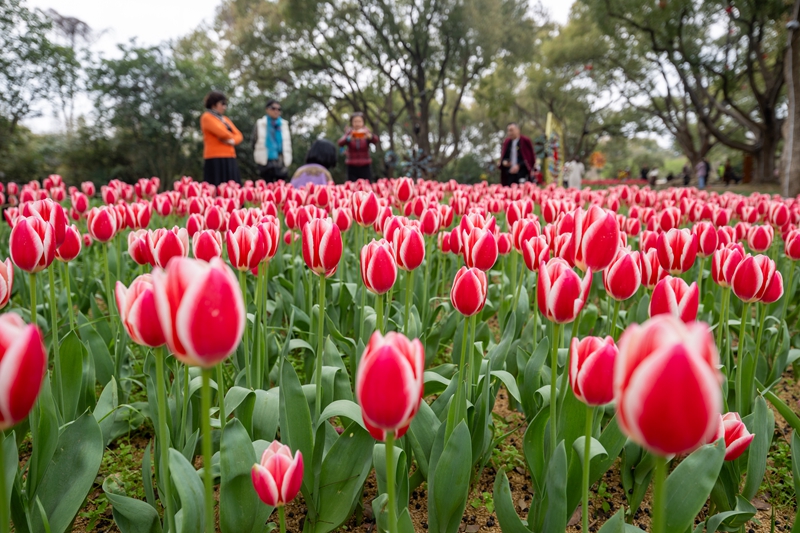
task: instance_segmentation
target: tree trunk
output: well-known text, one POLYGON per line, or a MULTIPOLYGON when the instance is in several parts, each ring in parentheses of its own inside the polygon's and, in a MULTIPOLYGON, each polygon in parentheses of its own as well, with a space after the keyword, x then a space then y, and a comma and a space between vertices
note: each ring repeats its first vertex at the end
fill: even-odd
MULTIPOLYGON (((784 127, 784 147, 781 162, 781 169, 782 195, 794 197, 800 194, 800 28, 789 29, 787 36, 788 40, 785 58, 785 77, 787 90, 788 112, 784 127)), ((800 0, 795 0, 791 20, 795 22, 800 21, 800 0)))
POLYGON ((753 181, 756 183, 771 183, 775 182, 775 177, 774 173, 775 167, 775 156, 778 143, 780 139, 780 130, 776 127, 768 127, 764 133, 762 139, 761 149, 753 153, 754 164, 753 181))

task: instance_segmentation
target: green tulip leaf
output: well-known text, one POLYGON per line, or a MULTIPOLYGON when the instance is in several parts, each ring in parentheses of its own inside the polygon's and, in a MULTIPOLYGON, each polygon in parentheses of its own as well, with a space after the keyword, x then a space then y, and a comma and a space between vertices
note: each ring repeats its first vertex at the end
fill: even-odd
POLYGON ((60 365, 63 401, 61 409, 64 422, 74 420, 82 390, 83 365, 84 359, 89 354, 75 332, 71 330, 60 344, 60 365))
POLYGON ((107 477, 103 484, 104 493, 111 504, 114 521, 121 533, 162 533, 160 518, 156 510, 146 502, 117 493, 117 488, 111 477, 107 477))
POLYGON ((544 520, 544 525, 542 531, 548 532, 553 531, 565 531, 568 519, 566 495, 567 485, 567 459, 564 441, 560 441, 550 461, 547 473, 546 486, 547 505, 544 520))
POLYGON ((716 444, 703 446, 691 454, 679 464, 669 476, 666 483, 666 520, 668 533, 683 533, 692 526, 695 518, 705 504, 718 477, 724 461, 725 449, 724 439, 720 439, 716 444))
POLYGON ((4 483, 5 487, 4 496, 5 494, 5 501, 0 501, 0 509, 4 510, 9 509, 14 481, 16 477, 19 464, 18 451, 16 444, 15 434, 13 431, 5 437, 0 448, 0 460, 3 460, 5 479, 0 479, 0 483, 4 483))
POLYGON ((438 531, 442 533, 456 533, 459 528, 468 497, 472 455, 469 430, 463 419, 454 429, 450 437, 447 441, 436 464, 434 473, 429 478, 428 500, 434 500, 434 506, 429 505, 429 523, 431 531, 438 531))
POLYGON ((328 405, 323 411, 322 415, 317 423, 317 427, 331 418, 336 417, 343 417, 357 423, 366 430, 362 417, 361 407, 353 401, 347 400, 336 400, 328 405))
MULTIPOLYGON (((280 390, 280 425, 282 441, 294 451, 300 450, 304 457, 310 461, 313 457, 314 443, 311 415, 306 397, 294 368, 287 360, 283 365, 280 390)), ((314 473, 312 468, 306 468, 304 474, 304 485, 310 487, 314 485, 314 473)))
POLYGON ((766 471, 768 454, 774 432, 774 414, 768 407, 763 397, 757 396, 755 402, 753 414, 744 420, 754 437, 748 449, 747 462, 747 474, 744 486, 742 490, 742 496, 748 501, 752 500, 758 491, 766 471))
MULTIPOLYGON (((590 464, 593 459, 600 456, 607 457, 608 453, 600 442, 594 438, 590 438, 590 464)), ((586 436, 579 436, 572 444, 573 449, 579 458, 582 465, 584 456, 586 436)))
POLYGON ((205 520, 204 488, 202 480, 192 465, 181 453, 174 449, 169 449, 170 474, 172 485, 176 491, 182 507, 175 515, 177 533, 196 533, 204 530, 205 520))
POLYGON ((500 470, 495 479, 493 494, 493 500, 495 505, 495 509, 501 530, 505 533, 530 533, 530 531, 523 523, 517 514, 514 505, 508 479, 504 470, 500 470))
POLYGON ((616 513, 608 520, 607 520, 599 530, 598 533, 643 533, 643 530, 631 524, 627 524, 624 520, 624 509, 622 509, 616 513))
POLYGON ((726 531, 733 529, 736 530, 745 525, 757 512, 756 508, 746 499, 737 494, 737 502, 736 509, 715 514, 707 520, 706 527, 707 533, 713 533, 717 531, 724 525, 726 531))

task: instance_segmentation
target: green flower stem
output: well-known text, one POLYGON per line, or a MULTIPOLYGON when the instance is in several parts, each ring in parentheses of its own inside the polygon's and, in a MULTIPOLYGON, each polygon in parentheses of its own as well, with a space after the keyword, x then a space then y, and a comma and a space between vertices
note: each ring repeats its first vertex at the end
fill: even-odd
POLYGON ((213 369, 202 368, 201 407, 202 445, 204 481, 205 523, 205 529, 206 533, 215 533, 215 521, 212 464, 212 442, 210 418, 211 400, 211 391, 210 382, 213 371, 213 369))
POLYGON ((56 296, 54 271, 55 265, 51 264, 48 270, 49 279, 50 309, 50 319, 51 341, 55 379, 61 413, 65 415, 64 411, 65 407, 60 359, 60 351, 58 329, 57 301, 56 296))
POLYGON ((108 253, 108 244, 103 244, 101 246, 105 271, 105 279, 106 301, 108 309, 108 316, 112 331, 112 336, 115 340, 116 338, 117 325, 114 319, 114 306, 111 279, 109 268, 108 253))
POLYGON ((323 339, 325 311, 325 286, 326 278, 324 274, 319 276, 319 309, 318 318, 317 341, 315 372, 315 387, 316 391, 315 400, 315 416, 318 421, 322 411, 322 376, 323 354, 323 339))
POLYGON ((5 479, 6 481, 4 443, 5 437, 4 431, 0 430, 0 533, 9 533, 10 529, 10 510, 6 503, 7 499, 5 479))
MULTIPOLYGON (((512 292, 516 286, 517 288, 517 282, 519 254, 514 250, 512 250, 511 273, 511 284, 512 292)), ((516 298, 512 299, 512 304, 511 311, 514 311, 516 308, 516 298)))
POLYGON ((248 388, 252 389, 252 373, 250 357, 250 351, 248 331, 247 304, 247 291, 246 276, 244 271, 239 271, 239 281, 243 297, 245 315, 243 341, 245 356, 246 379, 247 387, 248 388))
POLYGON ((594 410, 592 406, 586 405, 585 424, 585 429, 584 433, 585 437, 584 446, 582 489, 583 489, 582 510, 582 532, 589 532, 588 523, 589 514, 588 510, 589 506, 590 460, 590 455, 592 431, 592 426, 594 410))
POLYGON ((262 362, 260 365, 260 373, 258 379, 258 387, 262 388, 264 377, 264 372, 267 368, 269 360, 269 344, 267 340, 268 332, 268 309, 269 293, 268 289, 269 279, 269 262, 264 262, 264 272, 263 291, 262 296, 263 300, 262 319, 263 334, 262 339, 264 345, 262 357, 262 362))
POLYGON ((384 332, 384 296, 380 294, 376 294, 375 297, 376 324, 376 328, 382 335, 384 332))
MULTIPOLYGON (((723 288, 722 298, 719 318, 719 322, 716 333, 716 343, 718 350, 721 345, 723 336, 723 330, 725 326, 725 315, 728 299, 730 292, 730 288, 723 288)), ((730 369, 726 361, 726 369, 730 374, 730 369)))
MULTIPOLYGON (((359 335, 356 341, 363 339, 364 327, 364 321, 366 302, 366 296, 367 290, 362 281, 361 294, 360 322, 358 328, 359 335)), ((366 228, 360 228, 361 240, 361 248, 366 245, 366 228)), ((351 374, 355 382, 356 364, 356 356, 351 359, 351 374)), ((357 254, 360 258, 360 248, 357 254)))
POLYGON ((181 440, 180 438, 181 449, 186 444, 185 439, 186 441, 187 427, 186 429, 188 411, 189 399, 189 367, 185 364, 184 367, 183 394, 182 402, 181 427, 181 440))
POLYGON ((538 279, 538 274, 534 272, 534 280, 532 292, 532 299, 533 325, 533 343, 534 349, 537 345, 537 342, 539 326, 538 324, 539 312, 537 303, 538 297, 537 285, 538 279))
POLYGON ((697 280, 698 292, 699 300, 702 304, 703 298, 702 288, 703 280, 704 268, 706 257, 700 257, 699 262, 699 266, 697 280))
POLYGON ((653 511, 651 533, 665 533, 666 529, 666 488, 667 460, 665 457, 657 456, 655 462, 655 466, 653 500, 653 511))
POLYGON ((116 244, 116 248, 117 252, 116 257, 116 281, 122 281, 121 276, 121 269, 122 245, 122 240, 121 233, 119 233, 115 236, 114 241, 116 244))
POLYGON ((163 346, 155 349, 157 400, 158 406, 159 442, 161 461, 161 472, 163 479, 164 494, 162 498, 162 504, 165 504, 166 519, 169 525, 169 531, 172 532, 176 531, 175 527, 173 503, 171 489, 171 483, 169 463, 169 458, 170 438, 167 421, 167 401, 165 389, 166 385, 164 366, 164 361, 166 356, 163 346))
POLYGON ((616 340, 616 326, 620 309, 620 301, 615 299, 614 308, 609 334, 612 338, 616 340))
MULTIPOLYGON (((513 302, 512 311, 516 311, 521 291, 521 286, 525 284, 525 278, 526 278, 525 274, 526 266, 523 264, 520 269, 521 271, 519 275, 520 276, 520 280, 518 284, 516 284, 516 289, 513 302)), ((515 263, 514 267, 516 270, 517 266, 515 263)), ((515 275, 516 278, 516 271, 515 275)))
POLYGON ((220 429, 224 431, 226 419, 224 403, 225 394, 225 390, 224 377, 222 365, 223 363, 217 364, 217 386, 219 401, 219 413, 220 429))
POLYGON ((477 315, 472 315, 470 318, 470 335, 469 342, 467 346, 466 354, 468 374, 467 373, 468 393, 468 399, 474 404, 474 399, 473 388, 476 384, 477 376, 473 376, 474 370, 473 360, 474 356, 475 337, 476 331, 476 323, 477 315))
POLYGON ((30 309, 31 315, 30 319, 31 323, 36 324, 37 322, 37 282, 36 273, 29 273, 29 277, 30 283, 29 282, 30 294, 30 309))
POLYGON ((412 270, 407 273, 406 278, 405 312, 404 317, 405 318, 403 330, 404 334, 408 335, 409 320, 410 316, 411 301, 413 292, 414 282, 414 275, 415 271, 412 270))
POLYGON ((389 323, 390 316, 391 316, 393 300, 394 285, 392 285, 387 294, 387 298, 386 307, 384 314, 384 322, 382 325, 382 331, 384 332, 388 331, 389 323))
POLYGON ((388 431, 386 435, 385 448, 386 468, 388 499, 388 521, 390 533, 397 533, 397 515, 395 491, 395 469, 393 464, 394 446, 394 431, 388 431))
POLYGON ((279 519, 280 527, 280 533, 286 533, 285 507, 284 505, 280 505, 278 508, 279 519))
POLYGON ((790 259, 789 264, 788 282, 785 286, 784 303, 781 314, 781 323, 785 320, 787 310, 792 298, 792 288, 795 266, 795 262, 790 259))
POLYGON ((68 263, 63 263, 62 266, 63 267, 62 276, 64 281, 66 293, 68 309, 68 313, 70 324, 70 329, 75 331, 76 327, 76 321, 72 302, 70 276, 68 263))
POLYGON ((558 375, 557 369, 558 365, 558 354, 559 340, 563 326, 562 324, 555 323, 553 329, 552 347, 551 352, 551 361, 550 406, 550 455, 554 454, 557 444, 557 388, 556 386, 558 375))
POLYGON ((742 366, 744 361, 745 349, 745 340, 746 328, 749 315, 750 305, 747 301, 743 305, 743 306, 738 344, 737 363, 736 376, 735 380, 736 386, 736 402, 737 412, 741 413, 743 404, 742 366))
MULTIPOLYGON (((462 336, 462 346, 458 370, 459 368, 459 386, 456 388, 454 401, 458 413, 464 400, 464 396, 467 380, 467 371, 469 363, 466 355, 467 353, 467 342, 469 331, 469 325, 471 321, 464 320, 464 328, 462 336)), ((450 433, 460 420, 456 419, 453 423, 451 427, 446 428, 450 433)), ((445 440, 449 439, 450 435, 448 432, 445 440)))
MULTIPOLYGON (((423 298, 420 303, 422 314, 421 318, 422 320, 422 325, 427 324, 427 317, 429 306, 428 289, 430 277, 430 273, 431 253, 429 243, 430 245, 430 238, 426 237, 425 240, 425 270, 423 286, 423 298)), ((413 285, 412 287, 412 293, 413 291, 413 285)))

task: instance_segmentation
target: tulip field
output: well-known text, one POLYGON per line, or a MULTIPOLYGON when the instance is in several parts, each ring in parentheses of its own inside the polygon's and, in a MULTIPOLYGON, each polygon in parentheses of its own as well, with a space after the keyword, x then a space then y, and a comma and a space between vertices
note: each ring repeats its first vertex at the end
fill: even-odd
POLYGON ((405 178, 296 189, 282 182, 211 185, 185 177, 166 189, 158 178, 69 188, 57 175, 24 184, 6 183, 0 191, 6 224, 0 230, 8 251, 0 275, 0 533, 116 532, 137 533, 389 532, 684 533, 800 531, 794 520, 800 488, 800 420, 796 395, 800 356, 795 272, 800 253, 800 200, 755 193, 747 196, 685 188, 654 189, 617 183, 597 189, 445 183, 405 178))

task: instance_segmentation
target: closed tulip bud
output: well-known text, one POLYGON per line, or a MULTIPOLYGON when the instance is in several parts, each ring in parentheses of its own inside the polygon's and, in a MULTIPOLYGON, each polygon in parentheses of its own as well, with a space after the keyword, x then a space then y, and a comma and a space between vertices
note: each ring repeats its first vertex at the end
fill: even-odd
POLYGON ((35 216, 27 217, 20 216, 16 221, 11 233, 9 242, 10 256, 14 264, 22 270, 31 273, 35 273, 45 269, 51 264, 55 256, 56 246, 53 227, 41 218, 35 216))
POLYGON ((4 431, 14 426, 26 418, 33 406, 39 393, 48 365, 47 353, 40 330, 33 324, 27 325, 17 314, 7 313, 0 316, 0 377, 0 431, 4 431))
POLYGON ((384 237, 387 241, 392 242, 394 238, 395 233, 401 228, 406 225, 409 220, 402 216, 391 216, 385 219, 382 229, 382 233, 384 237))
POLYGON ((330 218, 312 220, 302 229, 302 250, 305 263, 314 273, 328 277, 332 276, 335 272, 342 255, 343 247, 340 230, 330 218))
POLYGON ((766 297, 766 301, 776 301, 783 293, 782 275, 776 269, 775 262, 765 255, 752 256, 748 253, 737 266, 731 281, 731 286, 735 295, 744 302, 749 303, 760 301, 766 297))
POLYGON ((119 228, 117 216, 112 206, 103 206, 93 208, 88 212, 87 219, 87 226, 88 232, 94 240, 101 242, 107 242, 114 238, 119 228))
POLYGON ((687 453, 708 442, 718 427, 721 404, 721 390, 722 376, 718 369, 719 356, 711 334, 706 324, 696 322, 685 324, 672 315, 658 315, 641 325, 633 324, 628 327, 620 339, 614 374, 614 390, 620 429, 634 441, 653 453, 664 456, 687 453))
POLYGON ((592 205, 586 212, 579 208, 574 211, 574 228, 573 237, 575 249, 575 265, 583 272, 590 270, 594 272, 603 270, 612 262, 618 251, 620 240, 620 233, 619 226, 613 213, 605 211, 596 205, 592 205))
POLYGON ((189 216, 186 225, 187 235, 192 238, 199 232, 205 230, 205 220, 203 216, 199 214, 193 214, 189 216))
POLYGON ((35 216, 49 223, 53 228, 56 247, 62 244, 65 237, 66 228, 68 224, 67 215, 62 206, 50 199, 44 199, 22 205, 20 211, 20 215, 28 217, 35 216))
POLYGON ((454 228, 450 233, 449 246, 450 244, 450 251, 455 255, 460 255, 463 248, 463 242, 462 244, 463 235, 458 228, 454 228))
POLYGON ((82 242, 81 235, 77 227, 74 224, 67 227, 65 234, 65 238, 62 244, 56 249, 55 256, 59 261, 66 262, 74 260, 79 254, 82 248, 82 242))
POLYGON ((339 228, 341 232, 345 232, 349 230, 352 225, 352 218, 349 210, 348 209, 340 207, 333 210, 332 217, 335 223, 339 228))
POLYGON ((212 205, 206 209, 204 217, 205 228, 220 231, 225 231, 227 224, 227 217, 225 212, 220 206, 212 205))
POLYGON ((155 269, 153 276, 158 317, 165 335, 167 345, 176 358, 188 365, 212 368, 235 351, 242 338, 246 318, 242 293, 235 275, 221 259, 213 257, 209 263, 178 256, 168 264, 166 270, 155 269))
POLYGON ((151 250, 155 266, 162 268, 166 268, 170 260, 175 257, 187 257, 189 252, 189 244, 188 235, 185 228, 180 228, 176 226, 172 229, 161 228, 150 231, 150 236, 151 250))
POLYGON ((645 252, 651 250, 656 250, 658 241, 659 234, 652 231, 645 230, 640 233, 639 238, 639 245, 640 251, 645 252))
POLYGON ((771 225, 759 225, 757 226, 752 226, 747 233, 747 244, 750 249, 755 252, 763 252, 767 250, 771 247, 774 236, 774 231, 771 225))
POLYGON ((392 246, 384 239, 379 240, 375 240, 361 248, 360 259, 360 264, 362 280, 366 288, 371 292, 379 295, 384 294, 390 290, 394 284, 397 278, 397 267, 392 246))
POLYGON ((143 274, 135 279, 127 289, 119 280, 116 284, 115 296, 121 322, 133 342, 140 345, 151 347, 157 347, 165 344, 165 337, 158 317, 154 293, 153 277, 149 274, 143 274))
POLYGON ((662 314, 670 314, 680 319, 684 322, 691 322, 696 319, 699 305, 699 294, 696 282, 689 285, 682 279, 670 276, 666 276, 654 288, 649 308, 650 317, 662 314))
POLYGON ((75 211, 80 214, 84 214, 89 208, 89 203, 88 198, 84 193, 76 192, 71 195, 71 200, 72 206, 75 211))
POLYGON ((422 234, 418 227, 408 225, 398 229, 394 233, 392 241, 392 246, 394 250, 396 262, 398 267, 408 272, 416 269, 421 265, 425 257, 425 242, 422 234))
POLYGON ((715 434, 708 442, 710 444, 715 442, 721 438, 724 438, 726 449, 724 461, 733 461, 740 457, 749 446, 754 438, 756 434, 751 434, 743 422, 739 414, 735 412, 729 412, 724 415, 720 415, 719 425, 715 434))
MULTIPOLYGON (((382 233, 387 221, 393 217, 392 207, 387 205, 379 208, 379 212, 378 216, 373 224, 373 228, 376 233, 382 233)), ((390 237, 388 236, 384 234, 384 237, 390 237)))
POLYGON ((423 211, 420 220, 420 226, 423 234, 429 236, 436 234, 439 230, 441 217, 438 210, 434 207, 429 207, 423 211))
POLYGON ((594 406, 603 405, 612 401, 614 397, 613 381, 615 360, 618 354, 618 349, 612 337, 608 336, 604 338, 590 336, 579 340, 573 336, 570 347, 569 372, 569 381, 576 398, 587 405, 594 406))
POLYGON ((450 232, 440 232, 438 235, 438 244, 439 248, 442 252, 446 254, 451 252, 450 237, 450 232))
POLYGON ((786 256, 793 261, 800 260, 800 230, 794 229, 788 233, 784 239, 784 247, 786 256))
POLYGON ((615 300, 620 301, 626 300, 634 295, 639 288, 642 282, 642 275, 639 256, 639 252, 633 252, 625 250, 620 252, 615 259, 603 273, 603 281, 604 287, 608 295, 615 300))
POLYGON ((149 231, 143 229, 130 232, 128 235, 128 253, 135 263, 139 265, 148 265, 155 266, 155 262, 153 256, 151 236, 149 231))
POLYGON ((657 225, 662 232, 666 232, 679 226, 681 215, 679 208, 675 207, 667 207, 657 214, 657 225))
POLYGON ((5 307, 8 303, 12 294, 14 274, 14 269, 11 260, 7 258, 4 262, 0 262, 0 308, 5 307))
POLYGON ((294 457, 289 446, 282 445, 277 441, 273 441, 262 455, 260 464, 256 464, 252 467, 251 475, 254 488, 260 499, 266 504, 273 507, 280 507, 293 500, 300 490, 303 481, 304 467, 302 453, 298 450, 294 457))
POLYGON ((498 253, 503 256, 507 255, 511 251, 512 247, 511 235, 505 232, 501 232, 497 238, 498 249, 498 253))
POLYGON ((476 268, 471 268, 463 267, 456 273, 450 293, 451 302, 456 310, 463 315, 467 317, 472 316, 480 312, 483 308, 487 299, 488 284, 486 274, 482 271, 476 268))
POLYGON ((541 313, 550 321, 561 324, 574 321, 578 314, 582 309, 588 297, 591 284, 592 273, 589 269, 585 274, 583 280, 572 270, 567 262, 560 258, 554 258, 545 263, 540 263, 539 280, 537 286, 537 302, 541 313))
POLYGON ((438 204, 437 207, 441 216, 440 221, 440 229, 444 229, 449 228, 452 224, 454 217, 454 211, 452 207, 448 205, 442 204, 438 204))
POLYGON ((226 239, 228 256, 234 269, 244 272, 251 270, 257 267, 259 262, 263 260, 265 256, 265 252, 263 240, 261 239, 259 229, 255 226, 247 226, 241 225, 234 231, 228 230, 226 234, 226 239))
POLYGON ((549 255, 550 249, 546 238, 543 234, 523 241, 523 248, 522 253, 524 262, 527 268, 531 271, 538 271, 542 262, 546 263, 549 259, 549 255))
POLYGON ((410 340, 400 333, 390 332, 385 337, 376 331, 372 336, 359 363, 355 387, 356 396, 362 411, 362 417, 369 432, 376 440, 385 441, 387 432, 393 432, 396 439, 402 437, 406 432, 421 403, 424 389, 423 378, 425 359, 422 343, 418 339, 410 340))
POLYGON ((541 235, 541 228, 538 219, 530 218, 525 219, 524 218, 516 221, 511 227, 511 235, 514 248, 516 250, 520 253, 524 253, 524 242, 531 238, 541 235))
POLYGON ((257 224, 265 252, 265 257, 261 260, 270 261, 276 255, 281 236, 280 220, 272 215, 263 215, 257 224))
POLYGON ((770 224, 777 228, 781 228, 790 222, 790 214, 788 206, 781 202, 771 202, 768 213, 768 217, 770 224))
POLYGON ((665 233, 659 234, 657 244, 657 251, 660 264, 666 271, 672 275, 677 275, 687 271, 691 268, 695 261, 698 250, 698 241, 697 236, 693 234, 687 229, 672 229, 665 233))
POLYGON ((477 268, 484 271, 488 271, 493 267, 497 260, 498 254, 498 248, 496 239, 494 235, 491 231, 475 227, 470 232, 462 231, 462 238, 463 254, 467 268, 477 268))
POLYGON ((378 217, 380 208, 377 198, 373 192, 356 191, 351 198, 351 203, 353 218, 361 227, 367 227, 375 223, 378 217))
POLYGON ((131 229, 138 229, 145 228, 149 225, 152 213, 150 205, 148 202, 138 202, 132 204, 126 205, 125 214, 125 226, 131 229))
POLYGON ((212 258, 221 257, 222 253, 222 235, 218 232, 214 230, 202 230, 194 235, 192 242, 193 255, 196 259, 210 262, 212 258))
POLYGON ((89 181, 81 182, 81 191, 89 197, 93 197, 96 193, 96 188, 94 183, 89 181))
POLYGON ((719 236, 717 231, 710 222, 697 222, 692 229, 693 233, 697 236, 698 244, 698 256, 705 258, 712 256, 719 244, 719 236))
POLYGON ((414 181, 408 177, 397 178, 395 182, 394 189, 395 196, 400 203, 405 203, 412 199, 415 193, 414 181))

